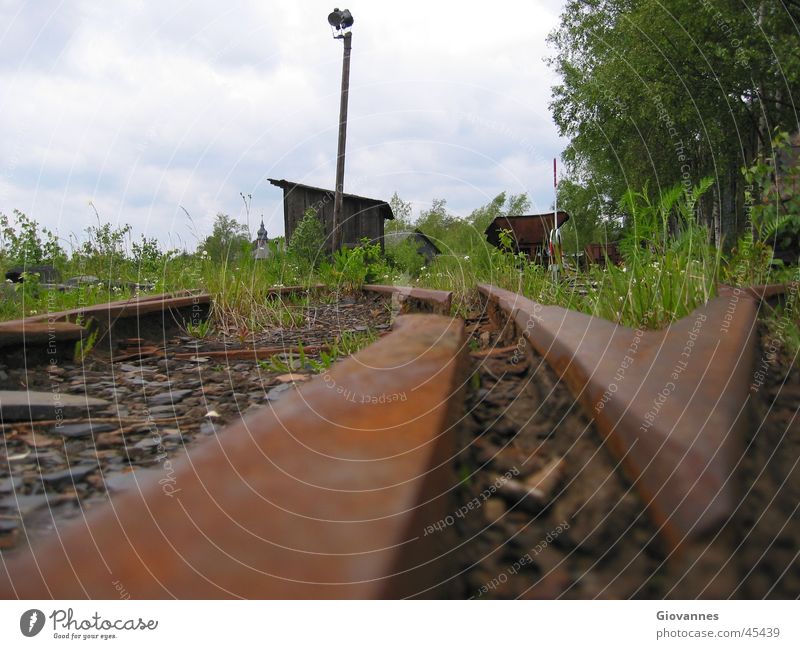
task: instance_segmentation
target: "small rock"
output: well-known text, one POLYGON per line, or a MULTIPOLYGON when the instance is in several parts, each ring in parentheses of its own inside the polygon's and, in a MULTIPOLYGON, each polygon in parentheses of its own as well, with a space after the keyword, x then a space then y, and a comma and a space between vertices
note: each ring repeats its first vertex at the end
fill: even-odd
POLYGON ((21 487, 23 482, 21 478, 17 477, 9 477, 7 478, 0 479, 0 493, 9 493, 17 490, 21 487))
POLYGON ((122 363, 115 366, 115 369, 125 372, 146 373, 152 373, 155 371, 151 369, 143 368, 144 367, 125 363, 122 363))
POLYGON ((161 445, 161 439, 154 437, 148 437, 141 440, 135 444, 132 448, 141 451, 146 451, 148 452, 156 448, 161 445))
POLYGON ((71 424, 57 426, 51 429, 51 432, 68 438, 85 437, 100 433, 109 432, 117 429, 117 427, 111 424, 101 423, 94 423, 89 422, 85 423, 71 424))
POLYGON ((194 391, 186 389, 184 390, 174 390, 156 395, 148 399, 148 403, 152 405, 160 405, 172 403, 176 403, 188 396, 194 391))
POLYGON ((487 521, 491 523, 495 523, 500 522, 507 510, 505 505, 501 499, 497 498, 490 498, 484 505, 484 515, 487 521))
POLYGON ((18 526, 18 520, 9 518, 0 518, 0 534, 7 534, 16 530, 18 526))
POLYGON ((161 472, 151 469, 136 469, 138 470, 118 471, 105 474, 104 486, 109 493, 117 493, 128 490, 140 488, 145 480, 145 476, 150 476, 161 472))
POLYGON ((276 401, 281 398, 285 392, 292 388, 293 384, 291 383, 287 383, 275 387, 270 390, 266 395, 266 399, 270 401, 276 401))
POLYGON ((12 495, 4 497, 0 500, 0 509, 7 509, 17 511, 23 516, 32 512, 39 508, 49 504, 52 499, 45 494, 37 494, 35 495, 12 495))
POLYGON ((183 436, 179 430, 175 429, 163 429, 161 432, 161 437, 163 441, 172 442, 179 442, 183 440, 183 436))
POLYGON ((102 433, 96 436, 94 440, 97 448, 104 448, 116 446, 122 443, 122 435, 121 431, 114 431, 116 432, 102 433))
POLYGON ((175 415, 175 407, 172 405, 160 405, 158 406, 153 406, 149 408, 150 414, 155 416, 158 415, 175 415))
POLYGON ((28 458, 31 454, 31 451, 29 449, 18 453, 13 453, 5 457, 5 460, 10 462, 15 461, 21 461, 28 458))
POLYGON ((81 464, 59 471, 42 474, 41 479, 42 481, 53 484, 64 482, 79 480, 89 474, 99 469, 99 465, 95 463, 89 464, 81 464))
POLYGON ((25 421, 47 419, 54 419, 58 416, 68 418, 83 416, 89 411, 111 405, 107 401, 94 398, 48 392, 23 391, 0 391, 0 416, 3 421, 25 421))
POLYGON ((533 491, 534 489, 540 497, 545 501, 549 500, 553 492, 561 480, 565 470, 566 464, 562 457, 558 457, 548 463, 544 468, 527 478, 524 483, 533 491))

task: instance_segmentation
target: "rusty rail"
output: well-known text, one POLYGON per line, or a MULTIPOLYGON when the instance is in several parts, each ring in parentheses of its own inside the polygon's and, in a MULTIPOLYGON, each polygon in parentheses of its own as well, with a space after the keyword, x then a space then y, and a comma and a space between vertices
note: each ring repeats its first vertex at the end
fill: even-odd
POLYGON ((563 378, 619 459, 669 546, 674 550, 686 542, 718 530, 729 517, 738 499, 732 470, 741 454, 740 444, 747 421, 747 397, 754 350, 756 302, 731 296, 719 297, 662 331, 638 331, 555 306, 545 306, 515 294, 486 284, 478 287, 493 307, 515 323, 520 336, 534 347, 563 378))
POLYGON ((445 315, 450 315, 452 300, 452 291, 445 291, 412 287, 380 285, 363 285, 363 291, 396 296, 405 310, 430 312, 445 315))
POLYGON ((106 505, 59 529, 55 536, 4 563, 0 571, 0 598, 113 598, 119 583, 135 598, 345 598, 403 597, 434 590, 451 569, 445 535, 425 538, 419 531, 448 512, 448 492, 454 481, 449 462, 454 445, 450 427, 464 404, 461 392, 466 364, 463 323, 437 315, 410 315, 398 317, 393 332, 280 400, 228 427, 175 462, 167 490, 156 475, 141 479, 138 488, 115 497, 106 505))

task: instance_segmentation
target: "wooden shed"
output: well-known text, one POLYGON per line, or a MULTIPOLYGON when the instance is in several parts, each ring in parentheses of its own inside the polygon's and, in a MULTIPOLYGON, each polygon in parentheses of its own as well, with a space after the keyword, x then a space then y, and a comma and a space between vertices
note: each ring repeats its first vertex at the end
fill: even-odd
MULTIPOLYGON (((359 244, 363 238, 380 243, 383 250, 384 219, 394 219, 392 209, 386 201, 344 193, 342 204, 342 221, 340 225, 341 241, 343 246, 353 247, 359 244)), ((296 228, 309 208, 313 208, 323 223, 327 237, 325 247, 330 253, 335 191, 284 180, 268 179, 271 184, 281 188, 284 196, 284 221, 286 242, 289 242, 296 228)))
MULTIPOLYGON (((502 216, 495 218, 486 229, 486 235, 488 242, 496 247, 501 248, 499 235, 501 230, 511 230, 512 242, 515 252, 525 253, 531 260, 546 264, 546 251, 549 231, 553 228, 554 216, 553 212, 543 214, 502 216)), ((560 210, 557 214, 557 227, 561 227, 569 218, 568 213, 560 210)))

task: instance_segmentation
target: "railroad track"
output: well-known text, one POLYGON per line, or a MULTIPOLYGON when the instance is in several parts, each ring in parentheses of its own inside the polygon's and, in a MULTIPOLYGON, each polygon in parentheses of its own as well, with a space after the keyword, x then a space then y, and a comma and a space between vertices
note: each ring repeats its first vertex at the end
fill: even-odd
MULTIPOLYGON (((792 498, 800 484, 791 395, 797 395, 798 374, 774 377, 762 391, 753 387, 758 373, 757 295, 729 292, 662 332, 637 332, 482 284, 479 301, 466 320, 450 317, 450 293, 368 285, 360 298, 321 302, 298 331, 276 329, 237 344, 204 345, 178 334, 181 323, 207 316, 209 297, 184 294, 90 308, 102 331, 95 362, 122 376, 100 392, 116 407, 90 422, 116 428, 86 433, 85 412, 74 417, 81 442, 66 442, 34 423, 4 425, 7 474, 0 504, 38 497, 40 527, 19 510, 0 519, 25 541, 3 551, 0 597, 115 598, 121 588, 133 598, 622 597, 796 596, 798 589, 792 498), (330 336, 368 329, 376 341, 318 375, 293 366, 300 342, 312 359, 330 348, 330 336), (80 461, 54 472, 41 458, 54 437, 68 462, 75 451, 80 461), (37 466, 17 477, 14 464, 24 447, 35 450, 37 466), (52 513, 68 503, 70 521, 52 513), (772 580, 758 580, 759 570, 769 570, 772 580), (783 450, 779 465, 768 450, 783 450)), ((69 366, 71 343, 86 334, 72 313, 0 325, 9 365, 29 358, 50 361, 48 346, 59 340, 56 368, 69 366)), ((74 393, 90 398, 103 376, 91 372, 74 393)), ((278 298, 301 289, 281 288, 278 298)), ((52 370, 38 377, 52 383, 52 370)))

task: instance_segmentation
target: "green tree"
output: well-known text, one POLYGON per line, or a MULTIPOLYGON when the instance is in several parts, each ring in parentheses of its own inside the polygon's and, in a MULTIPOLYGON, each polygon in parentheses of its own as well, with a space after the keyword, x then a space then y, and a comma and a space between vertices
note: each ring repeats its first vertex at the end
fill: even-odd
POLYGON ((407 232, 414 229, 412 214, 412 204, 401 199, 396 191, 394 192, 389 202, 391 208, 395 219, 386 222, 385 230, 387 233, 392 232, 407 232))
POLYGON ((249 242, 249 233, 247 227, 226 214, 217 213, 212 232, 199 246, 199 250, 207 254, 210 259, 219 262, 231 261, 235 259, 247 249, 249 242))
MULTIPOLYGON (((666 4, 657 0, 568 0, 559 27, 549 38, 557 53, 550 61, 562 78, 553 89, 552 112, 561 134, 572 138, 564 156, 572 179, 595 189, 601 196, 620 197, 630 188, 648 187, 653 196, 679 183, 688 191, 706 176, 712 176, 717 187, 702 200, 700 213, 718 241, 723 231, 739 231, 745 224, 744 184, 739 172, 764 148, 768 148, 773 127, 796 125, 800 64, 796 23, 800 15, 800 3, 763 0, 748 5, 734 0, 674 0, 666 4)), ((602 207, 608 211, 613 203, 604 200, 602 207)))
POLYGON ((620 221, 613 217, 605 217, 606 214, 616 214, 618 211, 605 196, 599 194, 593 186, 585 186, 570 180, 562 180, 558 187, 558 208, 570 214, 570 220, 561 228, 562 242, 566 253, 580 253, 588 243, 615 242, 619 236, 620 221))

